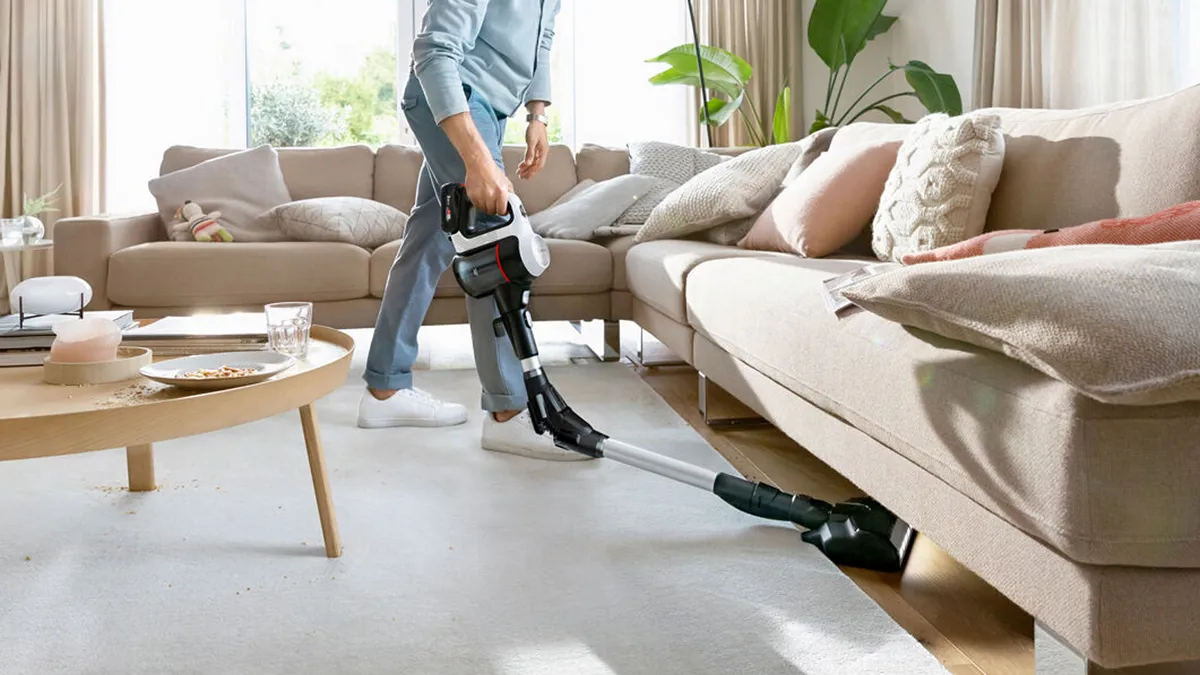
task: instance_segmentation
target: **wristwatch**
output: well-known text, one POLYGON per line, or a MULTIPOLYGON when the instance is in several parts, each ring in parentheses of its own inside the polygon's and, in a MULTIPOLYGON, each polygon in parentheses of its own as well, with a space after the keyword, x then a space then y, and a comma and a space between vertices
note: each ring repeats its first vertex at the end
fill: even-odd
POLYGON ((549 121, 546 115, 542 114, 528 113, 526 119, 527 123, 535 121, 540 122, 545 126, 549 127, 549 121))

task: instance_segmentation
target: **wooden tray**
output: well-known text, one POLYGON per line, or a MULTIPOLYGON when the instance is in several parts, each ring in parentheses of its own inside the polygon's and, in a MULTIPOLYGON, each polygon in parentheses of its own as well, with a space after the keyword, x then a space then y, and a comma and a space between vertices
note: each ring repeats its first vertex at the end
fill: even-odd
POLYGON ((51 361, 47 356, 44 365, 44 381, 49 384, 64 385, 82 385, 111 383, 140 377, 139 370, 152 362, 152 353, 149 348, 124 346, 117 349, 117 359, 111 361, 82 363, 60 363, 51 361))

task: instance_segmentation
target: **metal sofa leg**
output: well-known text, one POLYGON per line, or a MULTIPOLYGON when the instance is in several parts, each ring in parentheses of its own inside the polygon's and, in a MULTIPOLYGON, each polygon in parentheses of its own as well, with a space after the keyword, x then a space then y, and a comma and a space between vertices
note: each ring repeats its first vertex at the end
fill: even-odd
POLYGON ((1109 669, 1098 665, 1079 654, 1069 645, 1038 621, 1035 626, 1035 675, 1189 675, 1200 673, 1200 661, 1168 663, 1117 669, 1109 669))
POLYGON ((712 382, 702 373, 698 373, 699 396, 698 396, 699 410, 708 426, 716 428, 736 427, 740 428, 770 426, 768 421, 743 404, 730 394, 712 382))
POLYGON ((646 358, 646 330, 638 325, 638 340, 636 356, 636 364, 643 367, 668 366, 673 366, 688 365, 686 361, 677 357, 656 361, 651 361, 646 358))
POLYGON ((570 321, 571 325, 580 333, 589 349, 603 362, 612 362, 619 361, 621 356, 620 329, 620 322, 607 320, 592 320, 588 321, 570 321))

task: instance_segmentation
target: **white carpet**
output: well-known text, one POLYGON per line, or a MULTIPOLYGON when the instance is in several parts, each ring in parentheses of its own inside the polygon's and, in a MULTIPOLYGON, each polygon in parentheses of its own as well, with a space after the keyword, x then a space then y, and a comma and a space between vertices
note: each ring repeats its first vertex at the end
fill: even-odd
MULTIPOLYGON (((290 414, 222 432, 158 445, 159 492, 126 493, 123 451, 0 464, 0 670, 7 675, 58 673, 397 673, 529 675, 620 675, 680 673, 927 674, 945 672, 930 654, 812 548, 802 543, 795 529, 746 517, 706 493, 609 462, 543 463, 479 450, 480 413, 451 430, 359 430, 353 426, 363 351, 346 386, 317 406, 344 546, 341 559, 325 559, 297 414, 290 414)), ((576 408, 605 433, 714 468, 729 466, 624 364, 591 364, 552 369, 552 378, 576 408)), ((419 372, 418 385, 475 407, 479 390, 473 370, 419 372)))

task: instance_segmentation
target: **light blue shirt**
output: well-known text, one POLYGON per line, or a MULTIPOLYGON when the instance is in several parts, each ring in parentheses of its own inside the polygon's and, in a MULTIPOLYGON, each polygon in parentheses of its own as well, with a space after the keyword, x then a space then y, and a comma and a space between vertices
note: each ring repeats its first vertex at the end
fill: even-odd
POLYGON ((420 31, 413 44, 413 68, 436 120, 440 124, 445 118, 468 110, 462 84, 468 85, 477 92, 500 114, 511 116, 529 101, 550 101, 550 55, 554 32, 554 21, 560 7, 560 0, 430 0, 420 31))

